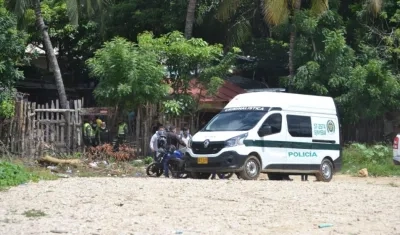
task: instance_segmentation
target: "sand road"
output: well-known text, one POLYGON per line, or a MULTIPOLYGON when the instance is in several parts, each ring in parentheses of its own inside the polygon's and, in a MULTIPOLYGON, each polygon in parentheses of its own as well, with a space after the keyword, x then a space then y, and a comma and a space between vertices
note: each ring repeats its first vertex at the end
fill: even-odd
POLYGON ((73 178, 22 185, 0 193, 0 235, 25 234, 79 234, 86 235, 103 234, 107 235, 140 234, 316 234, 400 234, 400 178, 355 178, 347 176, 335 176, 330 183, 312 182, 303 182, 296 178, 293 182, 260 180, 256 181, 230 180, 182 180, 158 178, 73 178), (328 223, 334 226, 326 228, 317 228, 321 223, 328 223))

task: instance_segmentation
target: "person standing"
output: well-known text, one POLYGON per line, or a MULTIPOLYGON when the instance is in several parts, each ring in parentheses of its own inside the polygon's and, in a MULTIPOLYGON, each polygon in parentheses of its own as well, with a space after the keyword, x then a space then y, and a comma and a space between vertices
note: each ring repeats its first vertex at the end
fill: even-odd
POLYGON ((125 122, 121 120, 121 121, 118 122, 117 133, 116 143, 114 147, 114 151, 118 151, 119 150, 119 146, 123 144, 126 140, 126 139, 128 132, 128 128, 126 122, 125 122))
POLYGON ((301 176, 301 180, 304 181, 308 181, 308 175, 306 174, 302 174, 301 176))
POLYGON ((163 126, 161 125, 158 130, 158 131, 155 132, 151 138, 150 143, 149 145, 151 150, 153 154, 153 158, 155 162, 157 159, 159 146, 158 145, 158 138, 160 137, 160 133, 164 132, 165 130, 163 126))
POLYGON ((168 162, 170 159, 175 157, 173 154, 173 150, 175 150, 177 146, 181 145, 184 147, 186 147, 186 145, 179 137, 176 133, 176 127, 172 126, 168 127, 170 128, 166 128, 170 131, 167 132, 167 152, 169 153, 166 158, 165 158, 163 163, 164 167, 164 176, 169 179, 169 175, 168 162))
POLYGON ((110 134, 105 122, 102 122, 98 128, 97 127, 96 136, 97 142, 101 145, 110 143, 110 134))
POLYGON ((179 137, 180 137, 180 138, 186 145, 187 147, 189 142, 189 141, 192 137, 189 132, 188 128, 187 127, 183 127, 182 130, 182 132, 179 137))
POLYGON ((100 127, 103 121, 101 120, 99 116, 94 117, 97 119, 95 120, 98 128, 99 127, 100 127))
POLYGON ((86 120, 84 121, 83 130, 83 137, 84 143, 86 147, 90 147, 95 146, 95 133, 92 126, 92 120, 86 120))

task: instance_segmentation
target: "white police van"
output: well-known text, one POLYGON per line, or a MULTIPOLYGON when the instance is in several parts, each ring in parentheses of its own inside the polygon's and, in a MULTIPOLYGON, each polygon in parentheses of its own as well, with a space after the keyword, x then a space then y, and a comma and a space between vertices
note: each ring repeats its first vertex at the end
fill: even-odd
POLYGON ((200 131, 193 136, 190 143, 190 147, 186 153, 186 170, 192 173, 193 178, 208 178, 211 173, 236 172, 245 180, 256 180, 260 173, 267 173, 270 180, 279 180, 291 175, 307 174, 316 176, 318 180, 328 182, 332 179, 334 172, 341 170, 341 156, 340 133, 337 110, 333 99, 329 97, 315 96, 274 92, 257 92, 238 95, 200 131))
POLYGON ((400 141, 400 134, 397 134, 395 138, 394 137, 393 146, 393 163, 396 165, 400 165, 400 149, 399 147, 400 143, 399 139, 400 141))

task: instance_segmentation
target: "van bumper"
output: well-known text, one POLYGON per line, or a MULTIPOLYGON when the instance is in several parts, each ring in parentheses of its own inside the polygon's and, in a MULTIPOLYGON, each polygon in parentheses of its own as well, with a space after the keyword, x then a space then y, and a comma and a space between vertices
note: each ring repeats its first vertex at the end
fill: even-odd
MULTIPOLYGON (((187 151, 185 155, 186 165, 185 170, 191 172, 213 173, 236 172, 243 171, 244 163, 248 155, 241 155, 234 151, 226 151, 215 157, 208 157, 208 164, 197 164, 197 157, 192 157, 187 151)), ((203 156, 206 157, 208 156, 203 156)))

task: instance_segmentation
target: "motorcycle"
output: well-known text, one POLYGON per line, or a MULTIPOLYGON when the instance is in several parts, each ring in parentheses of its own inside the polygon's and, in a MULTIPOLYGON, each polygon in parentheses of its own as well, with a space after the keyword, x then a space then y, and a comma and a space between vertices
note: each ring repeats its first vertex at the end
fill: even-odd
POLYGON ((168 152, 162 151, 158 154, 154 162, 149 165, 146 169, 146 174, 151 177, 160 177, 163 173, 164 172, 163 168, 163 164, 166 159, 168 159, 168 167, 172 177, 175 178, 187 178, 190 176, 189 172, 185 171, 185 165, 184 154, 186 150, 184 149, 180 149, 182 150, 176 150, 168 152), (173 155, 173 157, 170 156, 173 155))
POLYGON ((169 159, 168 166, 170 171, 173 178, 190 178, 190 173, 185 170, 185 158, 184 153, 186 152, 186 148, 182 148, 179 150, 175 150, 173 153, 174 157, 169 159))
POLYGON ((160 153, 159 153, 155 159, 155 161, 149 165, 147 166, 146 170, 146 174, 151 177, 160 177, 163 173, 163 162, 164 154, 160 153))

